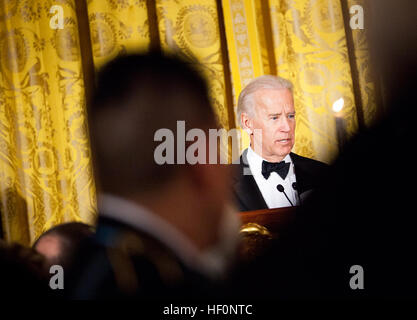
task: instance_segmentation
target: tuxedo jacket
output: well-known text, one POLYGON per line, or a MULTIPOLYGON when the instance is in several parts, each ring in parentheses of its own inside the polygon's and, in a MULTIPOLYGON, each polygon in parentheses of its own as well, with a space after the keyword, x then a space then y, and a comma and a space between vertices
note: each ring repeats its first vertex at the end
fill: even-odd
POLYGON ((184 265, 174 253, 150 234, 138 230, 126 224, 111 218, 100 216, 98 222, 96 235, 92 238, 83 243, 79 253, 77 266, 72 270, 69 283, 71 284, 68 295, 70 299, 82 300, 121 299, 155 299, 165 298, 169 299, 206 296, 210 294, 212 282, 208 278, 184 265))
MULTIPOLYGON (((237 205, 240 211, 249 211, 261 209, 269 209, 256 182, 252 174, 250 174, 250 168, 247 159, 247 148, 241 155, 239 164, 235 164, 236 170, 234 177, 234 192, 237 205), (244 172, 248 173, 245 176, 244 172)), ((320 182, 327 173, 328 169, 328 165, 319 161, 304 157, 291 152, 290 156, 294 165, 298 192, 300 196, 305 192, 312 190, 320 186, 320 182)))

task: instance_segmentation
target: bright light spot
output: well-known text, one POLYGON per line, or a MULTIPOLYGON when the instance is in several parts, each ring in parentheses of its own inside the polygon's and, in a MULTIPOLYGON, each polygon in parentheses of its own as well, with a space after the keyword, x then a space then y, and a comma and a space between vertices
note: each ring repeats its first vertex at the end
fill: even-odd
POLYGON ((333 107, 332 106, 333 111, 337 113, 341 111, 343 108, 344 104, 344 100, 342 97, 340 98, 334 102, 333 107))

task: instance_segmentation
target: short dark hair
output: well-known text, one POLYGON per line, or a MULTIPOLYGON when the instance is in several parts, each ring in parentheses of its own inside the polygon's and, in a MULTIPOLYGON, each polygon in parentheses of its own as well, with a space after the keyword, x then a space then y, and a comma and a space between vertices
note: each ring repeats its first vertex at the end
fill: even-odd
POLYGON ((99 185, 102 191, 122 195, 145 190, 152 190, 169 180, 179 171, 177 165, 158 165, 154 159, 154 150, 160 142, 154 141, 154 134, 158 129, 166 128, 176 132, 177 121, 181 120, 185 121, 186 130, 193 128, 208 128, 217 127, 215 115, 210 103, 207 85, 204 79, 191 64, 185 62, 174 56, 169 56, 158 53, 145 53, 124 56, 111 61, 98 74, 96 90, 89 111, 90 134, 94 163, 99 185))

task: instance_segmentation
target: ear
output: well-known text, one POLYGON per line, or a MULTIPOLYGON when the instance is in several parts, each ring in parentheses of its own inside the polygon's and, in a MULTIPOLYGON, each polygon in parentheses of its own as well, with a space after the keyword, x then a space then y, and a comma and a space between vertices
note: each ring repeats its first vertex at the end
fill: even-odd
POLYGON ((208 207, 217 207, 226 200, 230 201, 234 197, 232 196, 233 188, 233 178, 234 170, 233 166, 225 164, 226 165, 216 164, 204 164, 200 165, 194 165, 189 168, 188 180, 193 190, 191 191, 202 205, 208 207))
POLYGON ((222 178, 219 179, 218 170, 215 170, 221 165, 207 164, 197 164, 187 167, 188 176, 188 180, 192 187, 193 191, 200 195, 202 200, 204 200, 202 196, 207 194, 207 192, 212 193, 216 185, 218 188, 218 184, 222 178))
POLYGON ((248 114, 243 112, 241 115, 241 124, 243 129, 250 135, 254 134, 253 133, 254 128, 253 127, 253 120, 248 114))

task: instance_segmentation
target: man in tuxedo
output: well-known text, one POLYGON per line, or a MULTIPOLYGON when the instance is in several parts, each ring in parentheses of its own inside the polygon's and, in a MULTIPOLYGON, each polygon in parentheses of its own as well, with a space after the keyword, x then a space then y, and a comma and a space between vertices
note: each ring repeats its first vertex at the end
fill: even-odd
POLYGON ((236 285, 231 295, 238 299, 306 299, 339 301, 343 299, 351 303, 359 298, 368 301, 391 299, 396 302, 400 299, 413 300, 417 299, 417 258, 415 252, 417 240, 417 218, 414 201, 416 190, 414 183, 417 172, 415 157, 406 155, 406 151, 415 146, 416 138, 417 101, 414 94, 417 84, 417 2, 412 0, 381 0, 371 10, 366 30, 369 41, 371 58, 370 71, 373 80, 384 84, 383 99, 376 99, 377 109, 385 112, 370 127, 362 128, 345 146, 342 152, 330 167, 331 172, 321 185, 297 211, 297 220, 288 237, 271 246, 269 252, 240 274, 235 281, 236 285))
POLYGON ((291 152, 295 139, 295 114, 292 85, 288 80, 270 75, 265 75, 255 79, 244 88, 240 94, 238 101, 238 115, 242 128, 250 135, 250 147, 245 150, 239 160, 239 169, 234 186, 235 194, 239 208, 242 211, 293 206, 298 205, 307 194, 318 185, 318 178, 325 173, 327 165, 321 162, 301 156, 291 152))
MULTIPOLYGON (((214 113, 209 102, 206 83, 194 69, 176 58, 150 53, 127 56, 111 61, 98 75, 98 83, 89 113, 89 124, 93 155, 99 192, 98 201, 98 221, 95 238, 85 243, 79 256, 78 267, 74 267, 73 281, 66 281, 71 287, 72 297, 78 299, 127 298, 151 298, 191 296, 196 297, 209 293, 211 285, 224 276, 235 252, 239 228, 239 222, 235 213, 229 207, 232 198, 231 185, 231 171, 229 166, 179 163, 180 150, 166 140, 167 149, 174 147, 176 164, 157 164, 154 151, 161 143, 156 137, 156 132, 161 129, 176 133, 177 121, 184 121, 187 130, 197 127, 207 133, 217 126, 214 113)), ((179 144, 180 136, 170 142, 179 144)), ((191 141, 183 141, 187 146, 191 141)))

